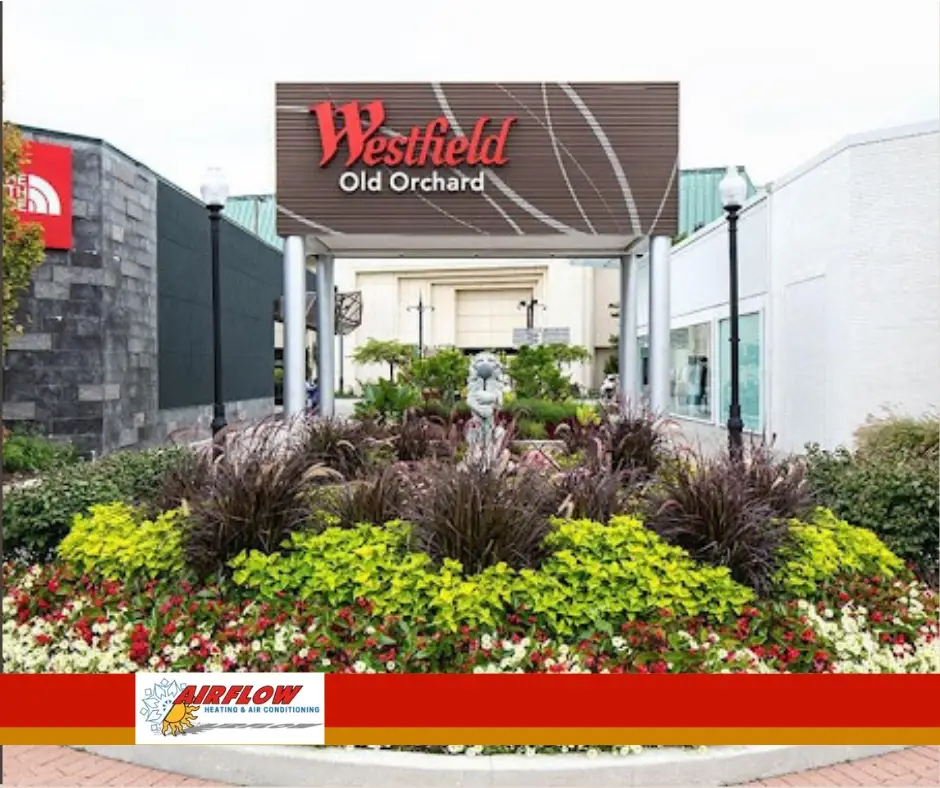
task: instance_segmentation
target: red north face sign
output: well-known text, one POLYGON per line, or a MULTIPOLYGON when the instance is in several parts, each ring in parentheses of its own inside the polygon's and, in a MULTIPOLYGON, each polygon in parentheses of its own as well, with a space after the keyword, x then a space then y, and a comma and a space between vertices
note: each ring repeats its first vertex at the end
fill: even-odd
POLYGON ((5 187, 23 221, 39 223, 44 231, 45 249, 68 250, 72 248, 72 150, 68 147, 26 140, 24 144, 24 161, 21 173, 8 179, 5 187))

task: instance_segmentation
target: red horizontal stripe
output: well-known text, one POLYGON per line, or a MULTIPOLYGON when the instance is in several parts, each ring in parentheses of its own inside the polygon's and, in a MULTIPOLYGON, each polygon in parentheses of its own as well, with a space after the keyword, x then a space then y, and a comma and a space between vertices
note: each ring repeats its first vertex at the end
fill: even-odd
POLYGON ((137 702, 135 698, 135 678, 133 674, 0 674, 0 727, 112 728, 117 727, 134 727, 136 720, 137 702))
POLYGON ((363 675, 336 674, 326 676, 325 714, 327 727, 838 727, 940 727, 940 705, 926 702, 927 698, 940 696, 940 675, 765 675, 741 674, 697 675, 557 675, 535 674, 484 675, 363 675))
MULTIPOLYGON (((940 728, 940 706, 927 701, 940 692, 940 675, 648 675, 640 676, 519 674, 499 675, 337 675, 327 675, 325 710, 327 727, 398 728, 427 727, 622 727, 931 728, 940 728)), ((138 703, 133 674, 8 674, 0 675, 0 727, 114 728, 135 726, 138 703)))

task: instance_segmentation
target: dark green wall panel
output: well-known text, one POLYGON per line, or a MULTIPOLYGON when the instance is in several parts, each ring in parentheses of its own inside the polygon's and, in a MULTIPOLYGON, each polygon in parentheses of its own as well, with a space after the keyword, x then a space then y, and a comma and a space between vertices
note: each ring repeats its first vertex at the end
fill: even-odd
MULTIPOLYGON (((209 404, 213 401, 212 366, 211 258, 208 217, 204 205, 169 184, 158 183, 157 218, 159 397, 159 408, 166 409, 209 404)), ((220 230, 223 369, 223 391, 226 402, 273 396, 274 340, 273 306, 283 291, 282 253, 225 219, 220 230)), ((313 289, 313 276, 308 277, 308 288, 313 289)))

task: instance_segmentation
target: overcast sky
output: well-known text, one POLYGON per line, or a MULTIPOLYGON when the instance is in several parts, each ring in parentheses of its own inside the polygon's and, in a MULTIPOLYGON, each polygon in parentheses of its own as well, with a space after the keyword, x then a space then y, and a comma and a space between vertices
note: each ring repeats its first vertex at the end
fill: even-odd
POLYGON ((842 0, 726 0, 618 0, 534 3, 530 0, 407 3, 383 1, 268 0, 264 2, 180 0, 7 0, 3 5, 4 116, 18 122, 102 138, 194 193, 208 164, 223 167, 236 194, 274 191, 274 83, 279 80, 487 80, 492 81, 681 80, 681 166, 689 167, 744 163, 757 183, 773 180, 850 133, 932 119, 940 115, 940 1, 902 0, 876 3, 842 0))

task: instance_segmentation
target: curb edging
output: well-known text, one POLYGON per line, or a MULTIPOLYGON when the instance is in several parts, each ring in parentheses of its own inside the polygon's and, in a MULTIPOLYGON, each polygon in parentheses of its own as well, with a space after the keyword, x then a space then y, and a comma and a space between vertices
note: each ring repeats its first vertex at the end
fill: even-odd
POLYGON ((382 750, 326 748, 181 745, 136 745, 132 746, 81 746, 73 749, 148 768, 165 770, 170 763, 174 773, 193 778, 244 786, 319 786, 331 788, 379 785, 402 788, 441 785, 469 788, 513 788, 517 786, 632 786, 733 785, 879 755, 906 748, 902 746, 827 746, 767 745, 713 748, 700 752, 671 748, 649 750, 630 756, 547 755, 530 757, 517 755, 477 756, 454 756, 382 750))

